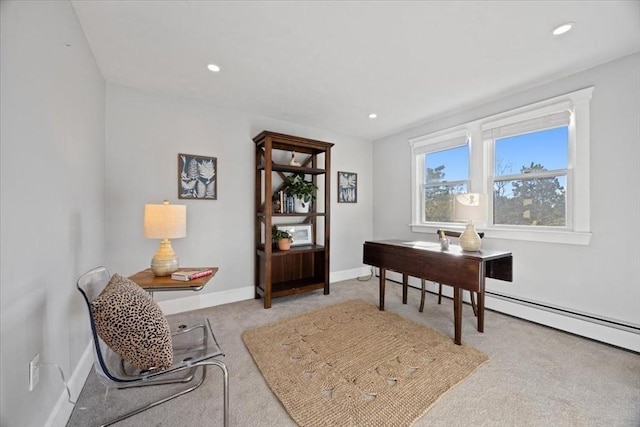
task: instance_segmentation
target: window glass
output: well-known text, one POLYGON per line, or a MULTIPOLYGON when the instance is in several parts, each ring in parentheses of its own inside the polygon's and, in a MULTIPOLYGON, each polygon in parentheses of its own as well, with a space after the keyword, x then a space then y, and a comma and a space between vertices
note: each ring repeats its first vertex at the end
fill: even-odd
POLYGON ((467 192, 469 169, 469 157, 468 144, 449 149, 425 153, 424 211, 424 222, 453 222, 453 195, 467 192))
POLYGON ((563 227, 567 226, 566 215, 566 173, 568 161, 568 125, 557 128, 542 130, 495 140, 495 175, 493 187, 493 223, 500 225, 517 225, 563 227))
POLYGON ((538 226, 566 226, 566 180, 564 176, 549 178, 537 178, 500 181, 494 182, 494 224, 502 224, 538 226))
POLYGON ((426 183, 437 182, 467 180, 469 175, 469 154, 468 145, 465 145, 449 149, 428 153, 425 156, 425 167, 426 172, 425 177, 426 183))
POLYGON ((523 173, 523 170, 533 164, 541 165, 547 170, 566 169, 568 162, 568 125, 556 128, 523 134, 495 140, 495 176, 509 175, 523 173))

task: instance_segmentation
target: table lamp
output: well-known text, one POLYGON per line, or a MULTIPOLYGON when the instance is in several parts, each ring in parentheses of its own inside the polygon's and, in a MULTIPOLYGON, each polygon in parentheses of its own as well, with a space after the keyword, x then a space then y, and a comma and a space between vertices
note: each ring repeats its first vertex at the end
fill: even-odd
POLYGON ((144 212, 144 236, 147 238, 153 238, 162 239, 158 249, 151 261, 151 269, 156 276, 167 276, 176 271, 179 266, 179 260, 174 251, 171 245, 170 238, 181 238, 186 236, 186 205, 170 205, 166 199, 162 204, 146 204, 144 212))
POLYGON ((486 194, 472 193, 467 193, 463 194, 458 194, 454 196, 454 220, 468 221, 465 229, 459 238, 459 244, 464 251, 479 251, 481 244, 481 239, 474 227, 473 220, 485 220, 486 198, 486 194))

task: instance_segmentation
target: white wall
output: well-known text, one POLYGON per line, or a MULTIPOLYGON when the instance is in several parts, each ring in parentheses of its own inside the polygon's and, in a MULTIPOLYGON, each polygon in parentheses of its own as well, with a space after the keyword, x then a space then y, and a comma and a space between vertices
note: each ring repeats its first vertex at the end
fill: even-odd
MULTIPOLYGON (((514 257, 514 283, 488 280, 487 290, 498 292, 640 326, 640 192, 636 189, 640 181, 640 78, 640 55, 636 54, 610 63, 443 118, 427 123, 405 132, 374 142, 373 166, 374 170, 374 237, 379 238, 435 239, 433 236, 411 232, 408 225, 411 221, 410 178, 410 150, 408 139, 484 117, 513 108, 593 85, 595 86, 591 107, 591 229, 593 234, 589 246, 581 246, 492 239, 489 231, 483 242, 484 247, 512 250, 514 257)), ((633 334, 628 336, 635 350, 640 349, 640 336, 633 334)), ((533 320, 541 320, 547 314, 539 313, 533 320)))
POLYGON ((224 290, 245 289, 254 285, 254 205, 255 145, 251 139, 262 131, 267 130, 335 143, 332 152, 331 195, 332 199, 331 236, 331 272, 339 272, 362 268, 362 242, 372 236, 371 142, 357 139, 301 125, 224 109, 199 101, 146 93, 117 85, 107 84, 107 101, 106 197, 107 203, 107 264, 113 272, 129 275, 148 266, 159 242, 144 238, 142 232, 143 207, 145 203, 159 203, 164 199, 187 205, 188 234, 186 238, 173 240, 172 245, 184 266, 213 265, 219 267, 219 272, 206 288, 196 296, 191 292, 156 294, 158 301, 192 296, 206 300, 208 294, 224 290), (218 200, 177 200, 177 153, 216 157, 218 164, 218 200), (358 204, 337 204, 336 181, 338 170, 359 173, 358 204))
POLYGON ((67 2, 4 2, 0 4, 1 25, 0 115, 1 127, 1 208, 0 291, 1 311, 0 426, 44 426, 64 388, 56 367, 45 365, 40 370, 40 382, 34 391, 28 392, 28 363, 37 352, 41 355, 41 361, 59 364, 69 378, 88 344, 87 312, 75 287, 75 281, 80 273, 104 261, 104 118, 105 86, 71 5, 67 2))

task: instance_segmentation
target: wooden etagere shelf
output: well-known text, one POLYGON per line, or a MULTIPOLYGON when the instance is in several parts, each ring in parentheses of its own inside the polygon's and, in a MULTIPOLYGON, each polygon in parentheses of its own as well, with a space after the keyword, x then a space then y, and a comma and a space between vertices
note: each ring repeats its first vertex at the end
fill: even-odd
MULTIPOLYGON (((272 164, 271 168, 270 168, 272 172, 278 172, 299 173, 303 173, 307 175, 320 175, 325 174, 325 170, 323 169, 312 168, 297 166, 280 165, 276 164, 272 164)), ((257 167, 258 170, 265 170, 266 168, 263 164, 257 167)))
POLYGON ((264 308, 270 308, 274 298, 321 289, 324 289, 324 294, 329 294, 330 217, 330 183, 331 143, 265 131, 253 138, 256 150, 255 201, 255 246, 256 254, 255 277, 255 298, 264 298, 264 308), (272 201, 273 195, 282 190, 284 181, 287 176, 299 173, 303 174, 321 189, 322 194, 318 194, 308 213, 275 213, 272 201), (293 246, 287 251, 280 251, 271 244, 272 225, 285 224, 311 225, 311 244, 293 246), (289 155, 294 151, 301 160, 301 166, 293 166, 288 164, 289 155))
MULTIPOLYGON (((322 245, 304 245, 300 246, 293 246, 290 250, 286 251, 282 251, 276 248, 272 248, 272 256, 288 256, 297 253, 319 252, 323 252, 326 248, 322 245)), ((264 256, 265 250, 264 246, 257 248, 257 252, 259 256, 264 256)))
MULTIPOLYGON (((298 213, 272 213, 271 215, 274 217, 298 217, 302 216, 309 217, 321 217, 326 215, 323 213, 319 213, 311 212, 309 213, 302 214, 298 213)), ((265 216, 265 212, 259 212, 256 214, 260 217, 264 217, 265 216)))

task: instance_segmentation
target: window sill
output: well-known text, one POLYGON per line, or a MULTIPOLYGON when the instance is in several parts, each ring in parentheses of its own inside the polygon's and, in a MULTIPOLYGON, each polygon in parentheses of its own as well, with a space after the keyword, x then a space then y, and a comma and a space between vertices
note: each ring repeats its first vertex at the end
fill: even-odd
MULTIPOLYGON (((589 245, 592 233, 588 232, 559 231, 553 230, 528 230, 506 229, 479 227, 477 228, 485 233, 484 239, 496 239, 515 240, 576 245, 589 245)), ((411 232, 422 233, 429 233, 435 235, 436 231, 441 228, 459 231, 463 231, 465 228, 458 225, 453 226, 450 224, 443 223, 430 225, 418 224, 410 224, 411 232)))

